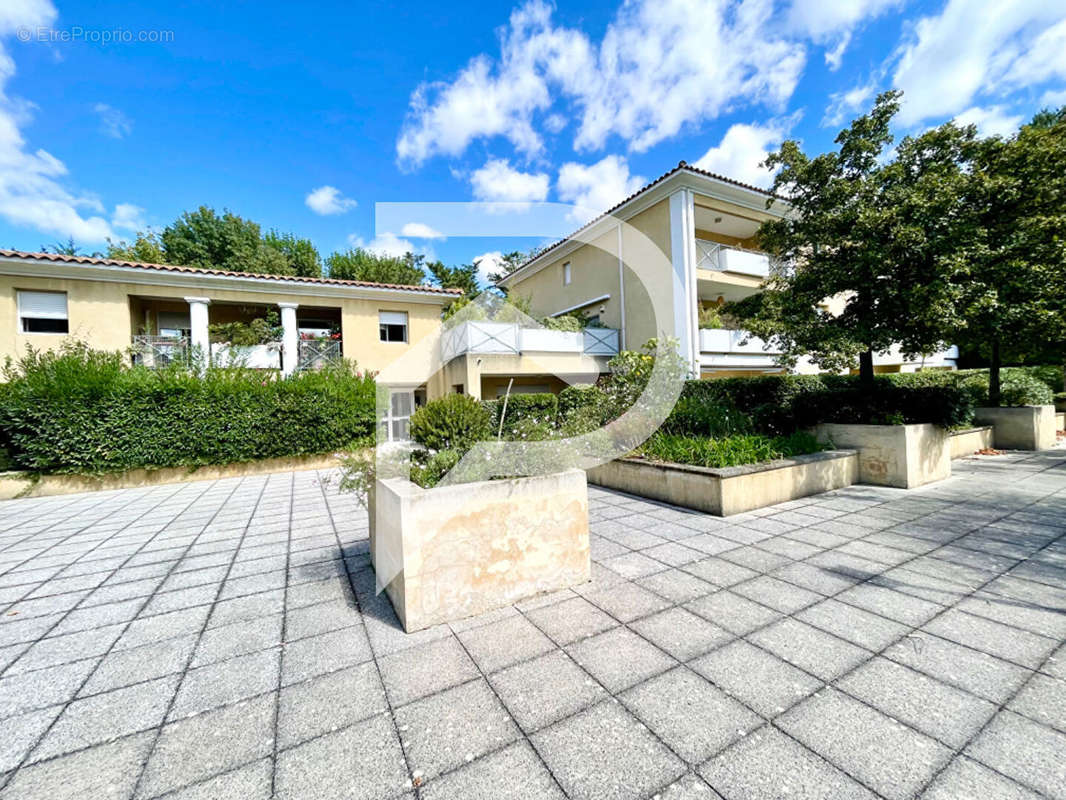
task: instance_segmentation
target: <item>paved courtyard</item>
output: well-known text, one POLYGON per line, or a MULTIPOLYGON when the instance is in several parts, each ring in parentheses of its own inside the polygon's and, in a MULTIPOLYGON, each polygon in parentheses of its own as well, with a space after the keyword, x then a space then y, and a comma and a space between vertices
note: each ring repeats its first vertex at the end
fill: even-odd
POLYGON ((0 503, 0 799, 76 798, 426 798, 730 798, 1066 798, 1066 450, 956 461, 952 480, 911 492, 855 487, 724 520, 591 489, 594 582, 457 624, 405 635, 385 598, 375 596, 368 566, 365 513, 326 476, 309 472, 0 503))

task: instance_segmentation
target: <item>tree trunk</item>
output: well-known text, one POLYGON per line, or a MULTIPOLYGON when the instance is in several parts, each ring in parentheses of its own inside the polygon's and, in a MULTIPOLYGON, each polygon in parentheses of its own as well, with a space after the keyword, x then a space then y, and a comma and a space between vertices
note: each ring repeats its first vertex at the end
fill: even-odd
POLYGON ((859 375, 860 385, 867 390, 871 390, 874 382, 873 350, 868 350, 859 354, 859 375))
POLYGON ((993 340, 991 347, 991 353, 989 373, 989 389, 988 394, 989 406, 994 407, 999 407, 1001 400, 1001 363, 1000 344, 998 338, 993 340))

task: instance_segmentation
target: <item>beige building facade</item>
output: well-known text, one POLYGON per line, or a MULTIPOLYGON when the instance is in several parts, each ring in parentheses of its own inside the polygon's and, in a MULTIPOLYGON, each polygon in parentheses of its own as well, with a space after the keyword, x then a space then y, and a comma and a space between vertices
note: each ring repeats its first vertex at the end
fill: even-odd
MULTIPOLYGON (((760 292, 773 267, 770 257, 758 250, 755 235, 763 222, 787 213, 787 204, 779 199, 769 204, 770 193, 682 163, 567 239, 543 251, 499 284, 513 295, 530 299, 533 316, 551 316, 579 312, 618 332, 622 349, 638 349, 652 337, 674 336, 694 375, 709 378, 770 374, 784 371, 776 362, 777 348, 740 330, 709 326, 706 311, 760 292)), ((918 362, 908 362, 897 350, 877 358, 875 364, 880 372, 913 371, 921 367, 953 368, 957 351, 953 348, 918 362)), ((796 371, 817 372, 815 365, 801 360, 796 371)))
MULTIPOLYGON (((82 340, 98 350, 130 352, 132 359, 163 359, 196 346, 218 358, 224 349, 209 341, 209 325, 262 318, 274 311, 282 329, 280 340, 243 354, 251 359, 250 366, 274 367, 286 374, 316 365, 315 355, 339 355, 355 361, 363 369, 377 371, 402 358, 417 342, 439 331, 442 308, 459 296, 458 291, 427 287, 405 287, 350 281, 272 276, 11 251, 0 251, 0 358, 20 356, 26 348, 53 349, 72 339, 82 340)), ((410 379, 425 382, 425 375, 410 375, 410 379)))

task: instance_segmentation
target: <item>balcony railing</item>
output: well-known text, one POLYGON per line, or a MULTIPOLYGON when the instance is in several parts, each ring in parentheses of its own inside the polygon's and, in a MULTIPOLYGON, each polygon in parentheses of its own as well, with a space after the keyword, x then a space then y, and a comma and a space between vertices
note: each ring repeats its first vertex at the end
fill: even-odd
POLYGON ((770 259, 766 254, 723 245, 717 242, 696 238, 696 260, 698 269, 714 271, 725 271, 763 277, 769 277, 771 266, 770 259))
POLYGON ((445 330, 441 338, 442 359, 446 362, 466 353, 518 355, 527 352, 568 353, 609 356, 617 354, 618 350, 619 333, 616 329, 600 328, 587 328, 579 332, 558 331, 541 328, 524 328, 516 324, 475 321, 467 321, 445 330))
POLYGON ((281 369, 282 365, 281 356, 282 342, 271 342, 266 344, 245 346, 222 343, 212 343, 211 348, 211 356, 212 364, 225 367, 242 367, 256 369, 281 369))
POLYGON ((152 368, 162 368, 175 364, 187 366, 190 360, 191 344, 188 337, 178 336, 142 335, 133 336, 131 352, 134 363, 152 368))
POLYGON ((339 360, 342 355, 342 344, 340 340, 330 339, 300 339, 299 344, 299 353, 297 371, 321 369, 333 361, 339 360))

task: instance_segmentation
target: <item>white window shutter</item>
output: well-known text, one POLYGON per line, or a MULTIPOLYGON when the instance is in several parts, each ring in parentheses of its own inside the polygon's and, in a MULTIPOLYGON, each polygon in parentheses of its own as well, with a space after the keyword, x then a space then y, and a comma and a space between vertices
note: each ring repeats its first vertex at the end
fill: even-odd
POLYGON ((17 297, 19 314, 22 317, 56 319, 68 319, 67 302, 67 296, 65 292, 18 291, 17 297))
POLYGON ((379 324, 396 325, 406 325, 408 318, 406 312, 380 311, 379 314, 379 324))

